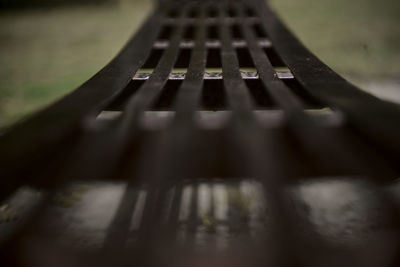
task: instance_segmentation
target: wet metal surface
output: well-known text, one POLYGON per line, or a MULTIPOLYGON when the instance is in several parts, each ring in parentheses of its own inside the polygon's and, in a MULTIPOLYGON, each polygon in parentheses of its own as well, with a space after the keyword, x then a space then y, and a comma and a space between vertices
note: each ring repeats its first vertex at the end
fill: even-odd
POLYGON ((400 166, 400 107, 359 90, 336 74, 299 43, 263 1, 186 1, 160 0, 154 12, 117 56, 97 74, 72 93, 36 115, 10 129, 0 137, 0 266, 34 267, 127 266, 213 266, 399 267, 400 166))

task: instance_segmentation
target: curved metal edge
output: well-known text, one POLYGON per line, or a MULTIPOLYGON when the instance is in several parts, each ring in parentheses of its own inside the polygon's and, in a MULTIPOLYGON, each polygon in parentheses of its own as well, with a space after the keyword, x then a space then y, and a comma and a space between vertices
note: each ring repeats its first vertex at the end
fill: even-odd
POLYGON ((72 143, 68 141, 70 136, 82 130, 83 121, 88 116, 104 108, 114 97, 118 95, 131 80, 133 75, 141 66, 151 51, 153 43, 157 37, 160 30, 161 11, 159 12, 160 5, 145 21, 136 34, 130 39, 122 50, 102 69, 86 82, 58 101, 28 118, 17 123, 6 131, 0 139, 0 200, 5 198, 23 182, 29 184, 29 177, 37 167, 35 163, 56 153, 61 153, 59 149, 67 148, 72 143), (61 144, 56 152, 54 144, 61 144), (21 169, 21 165, 25 168, 23 173, 21 169))
POLYGON ((390 153, 393 158, 400 157, 400 124, 396 123, 400 118, 400 106, 377 98, 361 90, 347 81, 331 69, 321 61, 313 54, 293 35, 266 3, 266 1, 258 0, 251 1, 255 11, 258 13, 272 43, 282 60, 288 67, 302 86, 314 97, 322 102, 326 103, 343 111, 347 116, 352 125, 353 125, 369 137, 372 141, 385 148, 385 152, 390 153))

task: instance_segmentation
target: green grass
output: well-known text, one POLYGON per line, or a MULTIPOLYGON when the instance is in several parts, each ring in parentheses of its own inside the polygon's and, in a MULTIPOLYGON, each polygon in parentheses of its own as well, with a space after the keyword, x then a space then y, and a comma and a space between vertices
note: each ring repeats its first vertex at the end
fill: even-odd
POLYGON ((400 77, 400 1, 394 0, 355 0, 351 1, 343 0, 303 0, 299 1, 287 0, 270 0, 271 4, 289 27, 307 47, 329 66, 350 80, 354 77, 361 76, 380 79, 387 77, 400 77))
POLYGON ((120 49, 149 12, 151 7, 149 1, 136 1, 134 6, 123 0, 120 4, 92 7, 60 7, 55 9, 12 11, 0 12, 0 127, 5 126, 44 106, 66 94, 84 82, 106 64, 120 49))
MULTIPOLYGON (((45 106, 74 89, 104 66, 120 49, 150 10, 152 1, 141 0, 137 1, 119 0, 120 4, 92 7, 62 7, 47 9, 0 11, 0 129, 45 106)), ((400 26, 400 1, 388 0, 383 4, 377 0, 356 0, 352 1, 338 0, 304 0, 300 1, 286 0, 270 0, 272 5, 287 24, 303 42, 311 50, 333 69, 352 81, 357 81, 361 77, 400 77, 400 70, 400 26)))

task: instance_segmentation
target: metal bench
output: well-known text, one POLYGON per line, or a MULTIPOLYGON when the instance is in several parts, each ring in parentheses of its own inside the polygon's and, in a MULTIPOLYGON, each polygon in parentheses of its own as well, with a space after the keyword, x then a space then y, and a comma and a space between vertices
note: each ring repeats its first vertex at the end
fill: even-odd
POLYGON ((323 64, 291 34, 262 0, 182 1, 159 1, 154 12, 116 57, 93 77, 64 98, 11 128, 0 137, 0 255, 1 266, 215 266, 399 266, 399 224, 398 220, 400 133, 400 107, 383 101, 356 88, 323 64))

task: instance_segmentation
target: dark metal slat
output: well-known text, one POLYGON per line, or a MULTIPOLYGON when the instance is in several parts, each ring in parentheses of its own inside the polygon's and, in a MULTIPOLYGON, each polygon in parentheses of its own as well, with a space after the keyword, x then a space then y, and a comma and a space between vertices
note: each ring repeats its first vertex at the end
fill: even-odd
POLYGON ((400 109, 398 105, 388 102, 383 101, 357 88, 342 78, 317 58, 297 40, 281 22, 266 4, 261 0, 253 0, 248 2, 260 17, 263 25, 268 32, 269 36, 281 58, 291 70, 298 80, 311 95, 341 110, 346 113, 349 119, 364 134, 379 145, 383 147, 385 152, 391 155, 394 159, 399 157, 400 145, 400 126, 392 122, 400 120, 400 109))
MULTIPOLYGON (((72 166, 68 166, 63 176, 75 176, 67 170, 71 170, 81 177, 86 174, 87 178, 107 179, 115 172, 120 160, 124 157, 125 153, 132 145, 137 145, 134 140, 137 140, 141 133, 140 120, 144 113, 155 100, 165 85, 168 79, 179 52, 179 44, 183 34, 184 26, 181 22, 173 31, 170 38, 171 43, 162 56, 149 79, 140 87, 136 93, 131 96, 120 117, 103 126, 106 129, 99 129, 98 131, 90 132, 81 140, 76 152, 76 156, 71 157, 72 166), (99 166, 96 168, 85 169, 87 165, 94 166, 99 166), (87 171, 80 174, 78 172, 86 169, 87 171), (85 159, 89 159, 89 165, 85 159), (102 164, 102 162, 107 162, 107 164, 102 164)), ((185 10, 182 10, 181 15, 177 20, 182 20, 185 15, 185 10)), ((163 7, 168 10, 172 5, 163 7)))
POLYGON ((288 121, 293 130, 294 135, 296 135, 307 148, 311 149, 313 155, 319 163, 319 168, 323 167, 331 172, 352 173, 362 174, 383 175, 387 168, 376 155, 371 151, 364 149, 360 151, 361 146, 355 147, 349 142, 344 143, 344 139, 335 134, 335 132, 323 126, 318 125, 311 117, 304 112, 305 104, 278 78, 269 60, 262 49, 258 46, 257 41, 251 27, 242 23, 241 28, 248 44, 249 50, 255 64, 259 72, 260 78, 275 101, 280 104, 287 115, 288 121), (364 155, 369 152, 371 158, 375 159, 373 165, 360 161, 360 155, 364 155), (347 146, 353 146, 353 151, 346 147, 347 146), (382 164, 386 168, 381 168, 382 164), (359 149, 358 152, 355 148, 359 149))

